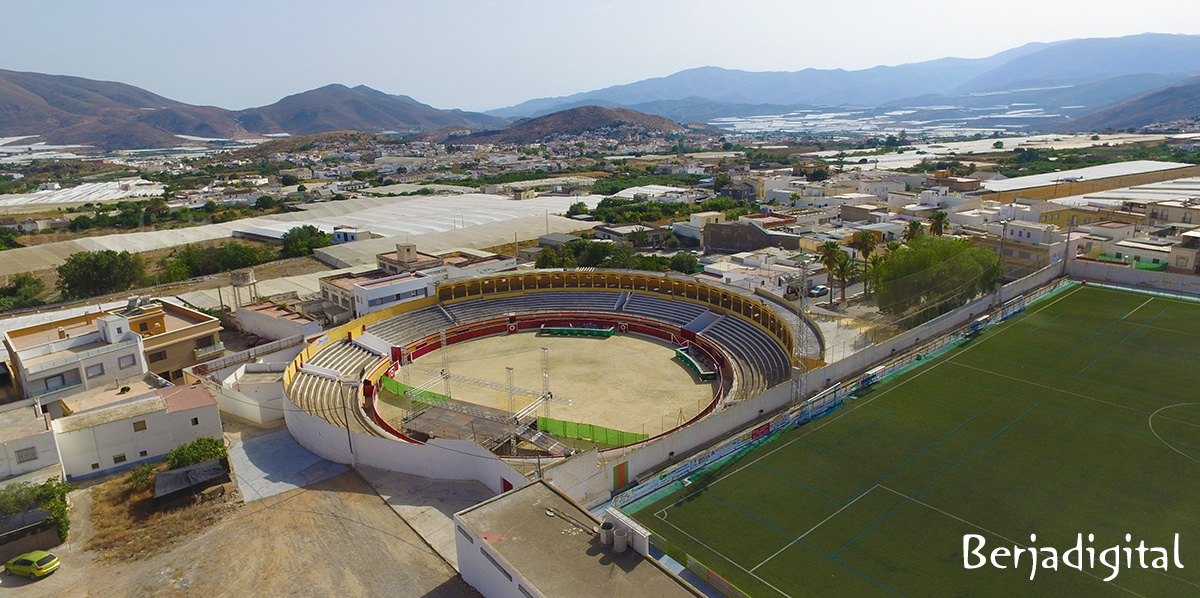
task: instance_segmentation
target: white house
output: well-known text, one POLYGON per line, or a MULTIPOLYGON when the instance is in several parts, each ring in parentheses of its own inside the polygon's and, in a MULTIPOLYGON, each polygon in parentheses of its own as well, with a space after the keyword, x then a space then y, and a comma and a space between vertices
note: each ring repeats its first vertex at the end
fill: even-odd
POLYGON ((68 481, 102 475, 159 459, 179 445, 189 443, 201 437, 222 438, 223 433, 217 401, 202 383, 164 388, 131 400, 54 419, 51 424, 64 476, 68 481))
POLYGON ((0 414, 0 479, 21 475, 58 463, 58 458, 48 415, 40 412, 32 401, 27 400, 2 406, 0 414))

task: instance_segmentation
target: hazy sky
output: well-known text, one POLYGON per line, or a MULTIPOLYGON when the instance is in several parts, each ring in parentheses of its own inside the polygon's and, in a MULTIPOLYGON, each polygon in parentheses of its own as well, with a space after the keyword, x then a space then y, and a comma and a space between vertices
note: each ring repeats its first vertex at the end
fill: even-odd
POLYGON ((459 0, 403 1, 151 0, 1 0, 0 68, 122 81, 180 101, 237 109, 272 103, 281 97, 331 83, 364 84, 388 93, 405 94, 440 108, 492 109, 538 97, 564 95, 709 65, 750 70, 798 70, 811 67, 857 69, 953 56, 982 57, 1032 41, 1117 36, 1147 32, 1200 34, 1200 3, 1195 0, 952 1, 606 0, 459 0))

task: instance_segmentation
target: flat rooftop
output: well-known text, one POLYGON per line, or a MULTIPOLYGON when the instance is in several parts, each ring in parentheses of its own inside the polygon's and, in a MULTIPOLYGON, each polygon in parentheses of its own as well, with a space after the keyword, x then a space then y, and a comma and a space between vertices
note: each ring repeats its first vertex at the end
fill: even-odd
POLYGON ((128 401, 136 397, 146 396, 158 389, 143 378, 133 378, 108 385, 104 388, 70 396, 61 400, 65 407, 72 412, 77 413, 101 408, 118 403, 128 401), (127 392, 121 392, 121 388, 129 387, 127 392))
POLYGON ((56 433, 67 433, 100 425, 137 417, 164 410, 166 406, 162 398, 156 395, 152 395, 147 397, 125 403, 117 404, 100 409, 95 409, 56 419, 51 422, 56 433))
POLYGON ((625 553, 616 553, 601 544, 593 529, 601 524, 592 515, 540 480, 498 496, 458 513, 457 517, 480 538, 487 541, 509 568, 514 569, 543 596, 583 598, 608 598, 612 596, 651 596, 655 598, 697 598, 703 595, 651 559, 646 559, 630 547, 625 553))
POLYGON ((39 434, 49 430, 44 416, 37 414, 36 406, 30 406, 13 409, 0 414, 0 439, 7 442, 39 434))
MULTIPOLYGON (((20 329, 10 331, 9 335, 14 347, 18 351, 31 347, 42 345, 59 339, 58 328, 62 327, 68 337, 78 337, 98 330, 94 318, 102 314, 96 312, 92 317, 92 322, 88 323, 82 315, 62 320, 55 325, 40 331, 30 331, 26 332, 20 329)), ((38 327, 36 325, 29 328, 38 327)))
POLYGON ((309 322, 316 321, 311 318, 302 314, 288 311, 270 302, 263 302, 239 307, 238 309, 252 311, 263 314, 268 316, 302 322, 309 322))

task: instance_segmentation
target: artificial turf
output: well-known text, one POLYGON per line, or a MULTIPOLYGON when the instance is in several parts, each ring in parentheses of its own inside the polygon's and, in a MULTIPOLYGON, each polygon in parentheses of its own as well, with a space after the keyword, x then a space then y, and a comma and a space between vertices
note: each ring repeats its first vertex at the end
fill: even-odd
POLYGON ((876 386, 825 417, 802 426, 713 470, 696 474, 689 485, 650 505, 632 505, 632 516, 666 541, 668 554, 682 559, 685 552, 754 598, 813 596, 1200 596, 1200 336, 1200 303, 1077 284, 1029 306, 1025 312, 922 364, 876 386), (1097 553, 1114 545, 1170 547, 1178 532, 1183 570, 1126 569, 1122 555, 1120 575, 1106 583, 1110 568, 1039 570, 1031 581, 1027 557, 1019 569, 963 568, 963 535, 976 533, 986 539, 985 555, 998 546, 1070 548, 1090 533, 1097 553))

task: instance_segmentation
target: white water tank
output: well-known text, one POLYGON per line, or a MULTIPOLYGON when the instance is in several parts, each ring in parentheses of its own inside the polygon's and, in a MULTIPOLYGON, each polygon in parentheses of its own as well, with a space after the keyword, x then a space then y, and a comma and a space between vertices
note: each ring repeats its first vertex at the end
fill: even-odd
POLYGON ((600 527, 599 537, 602 545, 611 545, 613 542, 613 538, 614 524, 610 522, 604 522, 600 527))
POLYGON ((616 529, 613 534, 614 538, 614 544, 613 548, 615 552, 622 553, 626 551, 628 544, 628 531, 622 528, 620 529, 616 529))

